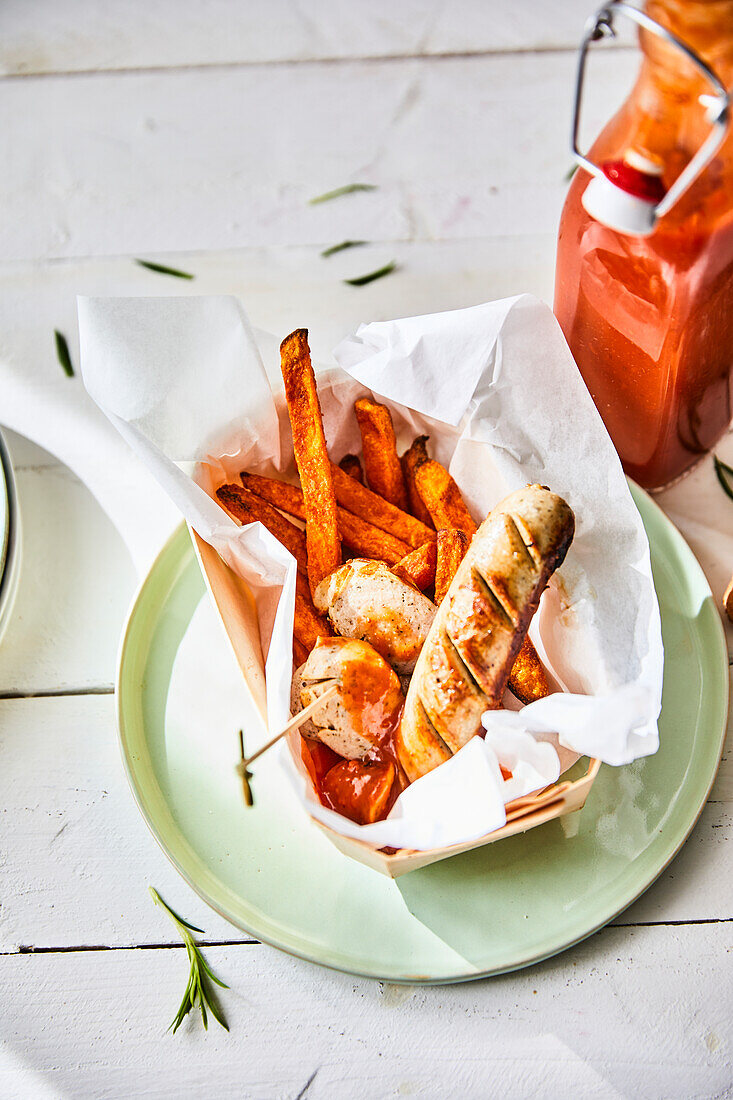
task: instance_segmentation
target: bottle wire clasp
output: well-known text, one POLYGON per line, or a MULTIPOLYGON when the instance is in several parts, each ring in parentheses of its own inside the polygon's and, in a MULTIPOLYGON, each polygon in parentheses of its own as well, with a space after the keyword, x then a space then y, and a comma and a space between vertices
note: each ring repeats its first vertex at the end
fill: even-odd
MULTIPOLYGON (((647 223, 646 228, 628 228, 630 232, 650 233, 658 219, 668 213, 710 161, 725 137, 730 117, 730 98, 721 80, 694 49, 644 12, 621 0, 610 0, 588 20, 579 49, 571 137, 571 149, 576 164, 598 180, 609 197, 608 202, 601 204, 613 209, 614 205, 621 211, 623 206, 607 189, 612 186, 618 192, 622 190, 608 178, 603 166, 596 164, 580 151, 578 144, 582 97, 586 70, 587 55, 591 44, 605 38, 616 38, 614 21, 618 15, 626 18, 642 29, 662 39, 682 52, 711 85, 712 92, 700 94, 699 99, 711 127, 710 133, 666 193, 655 203, 646 202, 647 209, 641 216, 641 221, 647 223)), ((631 222, 637 221, 640 215, 632 213, 631 222)))

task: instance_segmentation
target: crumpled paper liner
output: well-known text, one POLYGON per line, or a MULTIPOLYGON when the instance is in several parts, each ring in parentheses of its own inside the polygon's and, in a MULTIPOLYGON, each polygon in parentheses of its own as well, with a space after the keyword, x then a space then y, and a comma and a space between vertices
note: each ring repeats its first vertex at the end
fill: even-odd
MULTIPOLYGON (((431 453, 450 468, 475 514, 482 516, 508 492, 529 482, 545 483, 567 499, 576 513, 576 536, 565 564, 543 597, 530 633, 563 691, 524 708, 489 712, 486 739, 475 738, 453 759, 407 788, 385 821, 360 827, 319 805, 297 754, 281 749, 282 761, 309 813, 342 835, 379 847, 426 849, 465 843, 491 832, 506 821, 505 803, 555 781, 562 767, 555 745, 567 761, 582 753, 619 765, 657 750, 663 662, 660 624, 646 537, 614 450, 548 307, 527 295, 464 310, 363 326, 335 350, 341 369, 318 379, 326 434, 333 457, 361 449, 352 403, 367 387, 391 407, 400 444, 407 445, 416 434, 429 433, 431 453), (512 760, 514 776, 505 784, 498 762, 512 760)), ((80 299, 79 308, 83 379, 91 395, 146 464, 198 534, 248 586, 255 604, 267 689, 267 716, 271 731, 283 726, 288 716, 295 567, 292 558, 259 523, 239 528, 208 494, 244 468, 265 474, 295 472, 284 404, 274 398, 247 319, 235 298, 204 298, 80 299)))

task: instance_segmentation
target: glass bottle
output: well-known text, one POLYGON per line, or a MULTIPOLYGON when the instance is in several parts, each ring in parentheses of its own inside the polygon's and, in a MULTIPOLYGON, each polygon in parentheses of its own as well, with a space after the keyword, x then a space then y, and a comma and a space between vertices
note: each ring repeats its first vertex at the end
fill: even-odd
MULTIPOLYGON (((715 445, 733 418, 733 134, 730 127, 726 138, 702 173, 648 236, 636 236, 610 228, 587 213, 581 200, 591 178, 582 168, 574 175, 559 224, 554 310, 581 372, 618 451, 627 473, 647 489, 658 489, 677 479, 715 445)), ((624 105, 599 136, 588 156, 596 163, 613 162, 618 170, 635 175, 653 191, 656 183, 663 195, 702 144, 711 127, 698 98, 711 87, 677 48, 644 30, 640 32, 643 60, 635 86, 624 105)), ((647 0, 646 13, 694 49, 730 89, 733 79, 733 0, 647 0)))

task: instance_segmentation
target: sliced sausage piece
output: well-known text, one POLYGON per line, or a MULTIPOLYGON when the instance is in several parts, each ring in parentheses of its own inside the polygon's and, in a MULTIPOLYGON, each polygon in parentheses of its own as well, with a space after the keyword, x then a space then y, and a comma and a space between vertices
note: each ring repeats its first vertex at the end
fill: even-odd
POLYGON ((364 640, 370 643, 399 674, 412 672, 436 612, 435 605, 422 593, 398 577, 384 563, 363 559, 352 559, 321 582, 314 595, 315 605, 322 611, 326 611, 335 630, 344 637, 364 640))
POLYGON ((296 671, 293 680, 291 707, 294 713, 313 702, 330 687, 335 685, 339 692, 316 709, 311 718, 301 729, 304 736, 319 739, 341 756, 350 759, 362 759, 375 749, 383 746, 392 736, 399 721, 404 699, 398 677, 383 658, 366 642, 341 638, 322 638, 318 643, 303 666, 296 671))

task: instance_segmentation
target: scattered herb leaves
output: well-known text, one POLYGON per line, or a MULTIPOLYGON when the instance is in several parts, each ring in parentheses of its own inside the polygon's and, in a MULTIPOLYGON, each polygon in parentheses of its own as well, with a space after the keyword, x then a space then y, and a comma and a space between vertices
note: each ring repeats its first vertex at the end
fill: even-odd
POLYGON ((58 330, 54 329, 54 333, 56 352, 58 360, 67 377, 73 377, 75 374, 66 337, 58 330))
POLYGON ((396 262, 392 261, 382 267, 364 275, 354 278, 343 280, 346 284, 354 286, 363 286, 368 284, 393 272, 397 268, 396 262))
POLYGON ((715 455, 713 455, 714 469, 719 482, 727 496, 733 499, 733 468, 721 460, 715 455))
POLYGON ((230 988, 214 975, 201 953, 191 933, 195 931, 201 934, 202 930, 184 920, 167 905, 153 887, 149 887, 149 892, 155 904, 164 910, 176 926, 185 945, 190 965, 190 973, 183 999, 176 1015, 169 1028, 174 1034, 190 1011, 197 1006, 200 1011, 204 1029, 208 1030, 207 1007, 213 1017, 226 1031, 230 1030, 208 982, 212 982, 223 988, 230 988))
POLYGON ((345 240, 337 244, 331 246, 327 248, 320 253, 321 257, 327 258, 344 250, 365 245, 369 242, 362 240, 345 240))
POLYGON ((154 272, 192 281, 194 275, 190 273, 164 265, 141 259, 136 259, 135 263, 142 267, 154 272))
POLYGON ((567 172, 564 177, 564 181, 568 182, 572 179, 578 168, 578 164, 573 164, 567 172))
POLYGON ((329 191, 314 197, 309 200, 309 204, 314 205, 329 201, 348 194, 365 191, 372 191, 378 188, 375 184, 353 183, 329 191))

